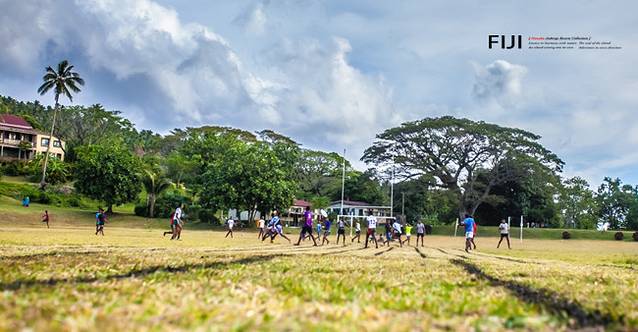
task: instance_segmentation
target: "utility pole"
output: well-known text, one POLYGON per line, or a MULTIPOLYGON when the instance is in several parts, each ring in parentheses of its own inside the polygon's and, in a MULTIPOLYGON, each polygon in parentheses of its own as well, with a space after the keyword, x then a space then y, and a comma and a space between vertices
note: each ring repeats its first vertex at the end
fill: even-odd
POLYGON ((344 198, 345 180, 345 175, 346 163, 345 165, 346 160, 345 157, 346 153, 346 149, 344 149, 343 154, 342 176, 341 196, 341 202, 340 211, 340 215, 343 215, 344 198))
POLYGON ((405 211, 404 213, 405 203, 405 194, 406 193, 402 192, 402 214, 405 218, 405 211))

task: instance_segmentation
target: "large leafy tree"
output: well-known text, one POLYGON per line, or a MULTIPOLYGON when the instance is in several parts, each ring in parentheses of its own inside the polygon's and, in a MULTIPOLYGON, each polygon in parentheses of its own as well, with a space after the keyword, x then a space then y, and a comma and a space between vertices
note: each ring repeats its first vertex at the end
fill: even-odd
POLYGON ((153 217, 155 214, 155 205, 156 201, 160 194, 168 189, 172 186, 172 182, 161 172, 156 171, 151 169, 145 169, 141 177, 142 179, 142 183, 145 189, 147 196, 147 208, 149 217, 153 217))
POLYGON ((53 89, 55 104, 53 118, 49 135, 50 139, 47 149, 45 159, 43 164, 42 177, 40 184, 43 188, 46 184, 46 171, 48 164, 51 146, 53 145, 53 137, 57 114, 60 107, 59 98, 61 95, 66 96, 71 103, 73 99, 72 92, 75 93, 81 92, 79 86, 84 85, 84 81, 79 74, 73 71, 74 66, 69 64, 67 60, 63 60, 58 65, 56 71, 51 66, 46 67, 42 85, 37 90, 42 96, 53 89))
POLYGON ((130 152, 128 148, 120 142, 113 142, 109 144, 105 144, 84 146, 77 149, 77 160, 74 174, 76 179, 75 186, 78 192, 106 203, 108 207, 108 213, 112 213, 112 206, 135 201, 141 189, 140 171, 142 167, 140 160, 130 152))
POLYGON ((287 208, 292 202, 296 188, 296 183, 293 178, 293 165, 288 161, 294 161, 297 150, 289 145, 256 141, 246 141, 244 136, 234 132, 210 132, 199 135, 191 136, 185 143, 181 150, 182 154, 191 156, 191 160, 196 164, 198 176, 191 179, 191 185, 197 192, 203 206, 215 210, 222 208, 236 208, 249 211, 249 218, 253 218, 256 211, 267 211, 273 208, 287 208))
MULTIPOLYGON (((343 164, 344 160, 339 154, 313 150, 303 149, 300 153, 299 161, 296 166, 296 175, 299 182, 300 192, 299 196, 304 198, 327 195, 331 187, 339 187, 339 192, 340 190, 343 164)), ((349 175, 352 171, 350 163, 346 160, 346 168, 349 175)))
POLYGON ((494 186, 521 176, 510 167, 511 162, 530 166, 526 168, 550 173, 561 172, 563 162, 554 154, 539 143, 540 136, 520 129, 503 127, 493 124, 446 116, 437 118, 428 118, 412 122, 408 122, 379 134, 374 144, 365 151, 362 160, 387 169, 393 169, 398 177, 409 178, 424 176, 435 178, 437 185, 453 192, 458 198, 458 212, 460 216, 466 213, 473 214, 481 203, 485 201, 494 186), (480 175, 485 181, 478 181, 480 175))
POLYGON ((613 179, 605 176, 603 183, 599 187, 597 191, 596 200, 599 208, 598 217, 602 222, 609 222, 612 228, 629 227, 634 227, 638 222, 638 215, 632 213, 638 203, 638 188, 627 184, 623 184, 619 178, 613 179))
POLYGON ((598 208, 594 193, 586 180, 580 177, 574 177, 563 180, 558 202, 561 212, 564 226, 569 226, 581 228, 594 228, 596 221, 596 215, 598 208))

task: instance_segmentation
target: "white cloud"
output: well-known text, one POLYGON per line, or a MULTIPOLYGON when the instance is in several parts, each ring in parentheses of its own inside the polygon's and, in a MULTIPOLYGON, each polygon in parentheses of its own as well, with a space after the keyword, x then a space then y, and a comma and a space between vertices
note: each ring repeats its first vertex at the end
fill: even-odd
POLYGON ((474 63, 475 75, 475 82, 472 90, 474 97, 480 100, 495 100, 500 103, 509 104, 515 102, 516 98, 520 97, 522 93, 522 81, 527 72, 527 68, 521 65, 513 64, 504 60, 497 60, 486 66, 481 66, 474 63))

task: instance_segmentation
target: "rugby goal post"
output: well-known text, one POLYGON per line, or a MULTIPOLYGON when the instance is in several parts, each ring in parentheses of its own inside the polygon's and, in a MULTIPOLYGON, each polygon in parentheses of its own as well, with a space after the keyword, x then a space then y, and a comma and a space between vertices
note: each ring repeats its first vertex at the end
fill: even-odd
MULTIPOLYGON (((372 214, 379 222, 383 220, 383 221, 388 222, 388 220, 394 221, 396 218, 392 216, 380 214, 379 212, 386 210, 389 212, 391 211, 391 206, 348 206, 347 209, 361 209, 365 211, 372 210, 377 212, 377 214, 372 214)), ((346 220, 350 228, 350 237, 354 236, 353 235, 353 225, 355 219, 361 219, 363 225, 368 216, 366 212, 364 215, 344 214, 337 214, 337 224, 341 219, 346 220)))

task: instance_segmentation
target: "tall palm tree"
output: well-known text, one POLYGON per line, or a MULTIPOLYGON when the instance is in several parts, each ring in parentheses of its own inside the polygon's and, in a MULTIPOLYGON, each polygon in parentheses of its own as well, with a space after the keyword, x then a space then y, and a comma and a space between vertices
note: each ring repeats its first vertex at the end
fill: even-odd
POLYGON ((145 170, 144 176, 142 178, 142 182, 145 189, 147 193, 147 200, 148 216, 152 218, 154 214, 155 203, 158 196, 172 185, 172 182, 167 178, 161 175, 162 174, 155 173, 149 170, 145 170))
POLYGON ((85 82, 80 76, 79 74, 73 71, 74 66, 69 64, 67 60, 64 60, 58 64, 57 72, 50 66, 46 67, 46 71, 43 77, 43 84, 39 87, 38 92, 42 96, 52 89, 54 90, 55 105, 49 138, 49 142, 45 158, 40 185, 43 189, 46 184, 46 173, 51 146, 53 145, 53 134, 55 126, 57 114, 60 105, 59 102, 59 97, 62 95, 66 96, 71 103, 73 99, 72 92, 77 93, 81 91, 78 85, 83 86, 85 82))

